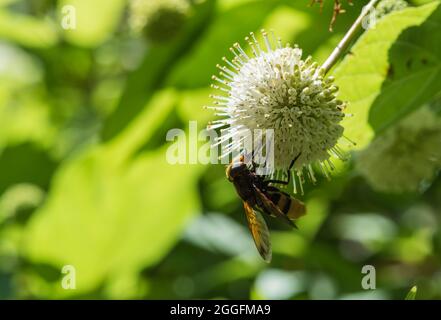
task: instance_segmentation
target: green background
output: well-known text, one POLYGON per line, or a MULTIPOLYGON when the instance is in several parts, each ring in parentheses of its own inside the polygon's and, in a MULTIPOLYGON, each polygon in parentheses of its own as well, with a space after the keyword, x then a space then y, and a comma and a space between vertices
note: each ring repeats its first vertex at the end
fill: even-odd
MULTIPOLYGON (((193 4, 189 16, 173 40, 157 43, 131 33, 128 27, 127 1, 121 0, 0 0, 0 299, 59 299, 85 298, 111 299, 210 298, 257 299, 404 299, 412 286, 418 285, 417 299, 441 299, 441 179, 439 174, 418 193, 392 194, 376 192, 354 168, 354 159, 341 166, 330 182, 320 178, 316 185, 307 184, 304 199, 309 213, 298 222, 299 230, 289 230, 276 221, 268 220, 273 246, 273 262, 267 265, 259 258, 248 232, 241 204, 231 184, 226 180, 223 165, 171 165, 166 162, 166 132, 172 128, 187 129, 189 120, 197 120, 201 130, 213 116, 201 107, 210 103, 210 81, 222 56, 229 56, 228 48, 251 32, 270 28, 286 42, 295 43, 319 62, 323 62, 358 15, 364 1, 357 1, 339 16, 332 33, 328 29, 332 13, 332 1, 326 0, 323 11, 303 0, 206 0, 193 4), (76 7, 77 29, 65 31, 61 27, 61 8, 68 3, 76 7), (376 290, 363 290, 361 285, 364 265, 373 265, 376 271, 376 290), (72 265, 76 271, 76 290, 64 290, 61 285, 64 265, 72 265)), ((348 112, 355 115, 344 122, 346 136, 358 143, 347 152, 354 153, 415 109, 433 101, 440 94, 441 20, 439 2, 414 1, 414 7, 387 16, 360 38, 345 59, 332 71, 340 87, 340 98, 349 102, 348 112), (422 50, 434 57, 429 69, 422 65, 410 70, 397 69, 395 79, 387 79, 388 66, 403 64, 422 50), (405 46, 399 37, 404 37, 414 48, 405 46)))

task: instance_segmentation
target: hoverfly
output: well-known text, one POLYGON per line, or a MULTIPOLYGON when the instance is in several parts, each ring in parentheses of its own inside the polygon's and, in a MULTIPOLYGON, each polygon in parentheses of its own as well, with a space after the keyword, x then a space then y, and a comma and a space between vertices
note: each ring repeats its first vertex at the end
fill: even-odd
POLYGON ((283 221, 292 227, 297 227, 292 220, 297 218, 306 214, 306 207, 302 202, 286 193, 271 185, 276 184, 288 185, 290 181, 290 176, 289 172, 300 155, 300 153, 291 163, 288 172, 288 181, 274 180, 264 180, 264 177, 256 174, 254 162, 251 168, 245 163, 243 154, 240 156, 238 161, 232 161, 226 170, 226 174, 229 181, 233 183, 239 196, 242 199, 249 228, 256 246, 261 256, 266 262, 270 262, 272 257, 272 252, 268 227, 261 213, 265 213, 283 221))

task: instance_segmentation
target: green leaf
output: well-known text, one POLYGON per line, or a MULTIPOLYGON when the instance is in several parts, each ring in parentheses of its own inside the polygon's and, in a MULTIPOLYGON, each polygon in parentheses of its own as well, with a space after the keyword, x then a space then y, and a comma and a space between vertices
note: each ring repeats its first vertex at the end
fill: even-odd
POLYGON ((114 31, 118 25, 126 0, 96 0, 92 1, 84 0, 60 0, 58 4, 59 19, 61 23, 65 18, 67 22, 73 20, 69 18, 74 18, 76 21, 74 29, 70 29, 64 30, 64 35, 67 41, 78 46, 90 47, 94 47, 105 41, 114 31), (73 11, 64 11, 63 8, 71 8, 76 9, 73 11), (73 16, 69 15, 73 13, 73 16))
POLYGON ((100 288, 108 278, 118 278, 136 274, 145 268, 159 261, 177 240, 188 219, 199 211, 196 181, 201 168, 196 166, 171 165, 167 163, 164 148, 141 153, 137 152, 139 148, 145 141, 150 139, 161 125, 175 103, 173 92, 165 91, 153 100, 144 113, 112 142, 105 145, 93 147, 78 157, 64 163, 53 180, 51 191, 44 206, 34 214, 25 233, 23 254, 32 263, 51 265, 60 271, 63 265, 72 265, 76 269, 76 290, 62 290, 59 281, 50 284, 38 277, 31 281, 38 295, 54 297, 76 295, 80 296, 100 288))
MULTIPOLYGON (((32 141, 47 147, 52 143, 55 138, 55 131, 54 126, 50 121, 50 115, 46 104, 36 97, 29 94, 22 93, 20 97, 14 96, 15 92, 11 90, 9 93, 11 96, 5 98, 5 103, 2 103, 3 96, 0 88, 0 147, 7 145, 17 144, 28 141, 32 141), (14 121, 10 121, 13 117, 14 121)), ((25 89, 21 88, 17 91, 25 89)))
POLYGON ((113 155, 101 149, 96 149, 62 168, 55 178, 53 188, 46 205, 36 213, 30 223, 26 233, 26 256, 34 263, 53 264, 60 272, 63 265, 75 266, 77 279, 77 291, 71 293, 53 289, 61 295, 70 294, 82 294, 98 288, 110 275, 132 274, 159 261, 175 242, 186 223, 198 210, 198 203, 195 182, 197 170, 181 166, 167 165, 163 151, 144 154, 123 167, 109 165, 108 159, 113 155))
POLYGON ((0 0, 0 6, 6 6, 18 1, 19 0, 0 0))
POLYGON ((223 12, 218 12, 211 26, 202 40, 193 50, 190 54, 183 59, 176 67, 168 80, 168 84, 174 86, 185 89, 203 87, 208 86, 211 82, 211 75, 216 73, 216 64, 221 62, 222 55, 229 55, 228 49, 234 43, 242 40, 250 32, 260 28, 265 18, 271 10, 275 7, 275 3, 268 1, 255 1, 236 6, 223 12), (252 11, 252 16, 247 12, 252 11))
POLYGON ((20 144, 6 147, 0 153, 0 195, 11 185, 22 183, 32 183, 44 189, 48 189, 51 178, 57 166, 56 162, 41 146, 29 142, 20 144))
POLYGON ((417 291, 417 286, 413 286, 406 296, 405 299, 406 300, 415 300, 417 291))
POLYGON ((214 0, 208 0, 203 3, 194 7, 194 14, 182 31, 179 37, 169 43, 153 45, 149 50, 139 68, 128 75, 127 83, 121 98, 115 110, 105 121, 101 134, 102 138, 106 141, 110 140, 120 133, 130 122, 134 120, 143 109, 156 90, 162 86, 166 77, 173 68, 182 55, 193 46, 208 23, 214 7, 214 0))
MULTIPOLYGON (((378 132, 405 116, 417 108, 432 100, 435 95, 441 94, 441 43, 439 39, 439 33, 441 29, 441 5, 435 10, 424 23, 418 26, 408 28, 402 32, 389 51, 389 65, 387 77, 382 86, 381 93, 373 103, 369 116, 369 121, 373 128, 378 132)), ((389 28, 393 28, 396 24, 389 24, 389 28)))
POLYGON ((46 20, 38 19, 34 17, 20 14, 13 13, 0 7, 0 38, 8 40, 26 47, 39 48, 45 48, 53 46, 58 42, 58 35, 53 22, 46 20))
POLYGON ((26 51, 10 43, 0 43, 1 66, 0 69, 0 149, 6 146, 12 146, 32 141, 34 143, 48 149, 55 137, 55 126, 52 120, 48 104, 41 93, 42 89, 41 84, 44 74, 40 61, 26 51))
MULTIPOLYGON (((382 120, 378 119, 375 128, 370 121, 371 113, 371 107, 377 97, 383 94, 382 85, 387 76, 390 63, 389 51, 402 32, 411 27, 421 25, 435 10, 440 2, 434 2, 421 7, 407 9, 393 13, 379 21, 375 29, 371 29, 365 32, 351 50, 352 54, 348 54, 335 71, 336 82, 340 87, 340 99, 349 101, 348 112, 355 116, 346 118, 342 121, 345 128, 345 135, 356 142, 359 148, 363 147, 374 137, 374 129, 379 127, 378 121, 384 123, 391 120, 386 117, 382 120)), ((407 85, 394 85, 394 94, 398 92, 412 100, 412 94, 416 95, 421 88, 418 84, 411 88, 407 85)), ((427 44, 436 43, 436 33, 432 39, 426 37, 427 44)), ((420 103, 422 98, 414 101, 420 103)), ((425 72, 426 76, 434 76, 425 72)))
MULTIPOLYGON (((329 21, 323 18, 318 9, 314 10, 306 3, 287 0, 283 1, 264 1, 260 0, 232 1, 221 1, 220 7, 211 26, 198 44, 176 67, 168 80, 168 84, 185 89, 207 87, 211 82, 211 75, 218 72, 216 64, 221 63, 222 56, 231 57, 231 52, 227 49, 237 42, 248 48, 244 38, 252 31, 256 32, 260 29, 274 30, 276 37, 281 37, 283 42, 297 43, 303 49, 305 56, 314 52, 325 44, 328 55, 332 49, 329 45, 334 43, 331 38, 345 30, 355 18, 354 12, 349 12, 339 19, 339 23, 335 28, 335 33, 328 32, 329 21), (234 6, 227 5, 233 2, 234 6)), ((332 10, 332 5, 325 4, 325 8, 332 10)), ((358 3, 353 6, 358 9, 358 3)))

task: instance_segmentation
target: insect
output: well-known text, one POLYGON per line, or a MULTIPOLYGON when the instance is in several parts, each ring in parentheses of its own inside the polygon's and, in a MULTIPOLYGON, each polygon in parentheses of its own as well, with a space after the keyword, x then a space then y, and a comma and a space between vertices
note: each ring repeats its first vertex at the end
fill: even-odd
POLYGON ((306 214, 306 207, 302 202, 286 193, 273 186, 273 184, 277 184, 288 185, 290 181, 290 176, 289 172, 300 155, 293 159, 288 170, 288 181, 274 180, 265 180, 264 177, 256 174, 254 162, 251 168, 245 163, 243 154, 239 157, 238 161, 232 161, 226 170, 226 174, 229 181, 233 183, 238 194, 242 199, 249 228, 259 253, 266 262, 270 262, 272 257, 272 252, 268 227, 261 213, 264 213, 277 218, 283 221, 292 227, 297 227, 292 220, 306 214))

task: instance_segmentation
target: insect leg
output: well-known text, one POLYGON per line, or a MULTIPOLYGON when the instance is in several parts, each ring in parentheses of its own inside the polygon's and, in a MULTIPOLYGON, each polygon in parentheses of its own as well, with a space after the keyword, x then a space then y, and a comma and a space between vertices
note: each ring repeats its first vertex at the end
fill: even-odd
MULTIPOLYGON (((251 155, 252 171, 254 172, 257 170, 255 169, 261 166, 259 164, 255 162, 255 151, 258 151, 255 149, 254 148, 251 155)), ((266 163, 266 158, 263 164, 263 167, 266 167, 267 161, 266 163)), ((259 147, 259 152, 261 148, 262 150, 262 146, 259 147)))
POLYGON ((289 167, 287 171, 287 181, 279 180, 270 180, 264 181, 264 183, 267 187, 270 183, 276 184, 289 185, 291 176, 290 173, 290 172, 298 158, 300 157, 301 153, 301 151, 291 162, 289 167))
POLYGON ((287 181, 279 180, 270 180, 264 181, 265 186, 269 186, 267 185, 271 183, 273 184, 277 184, 288 185, 290 182, 290 176, 288 172, 288 179, 287 181))

